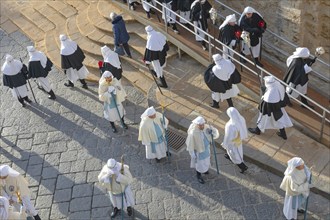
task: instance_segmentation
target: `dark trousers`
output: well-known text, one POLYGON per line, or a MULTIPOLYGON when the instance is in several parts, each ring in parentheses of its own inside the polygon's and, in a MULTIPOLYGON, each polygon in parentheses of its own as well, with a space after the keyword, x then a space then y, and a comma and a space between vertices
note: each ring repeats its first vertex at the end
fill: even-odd
POLYGON ((123 47, 125 51, 128 56, 131 56, 131 54, 128 43, 123 43, 123 47))

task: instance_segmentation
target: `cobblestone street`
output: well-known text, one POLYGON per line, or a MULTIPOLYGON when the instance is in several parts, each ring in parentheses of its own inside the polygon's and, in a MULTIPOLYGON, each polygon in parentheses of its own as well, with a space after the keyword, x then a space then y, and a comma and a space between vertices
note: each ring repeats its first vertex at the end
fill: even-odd
MULTIPOLYGON (((194 219, 198 220, 211 219, 284 219, 282 212, 284 192, 279 189, 281 178, 248 162, 249 170, 244 174, 239 173, 239 169, 223 157, 224 150, 217 149, 220 169, 220 176, 212 169, 209 175, 205 176, 205 184, 200 184, 197 180, 195 171, 190 168, 190 156, 184 148, 178 153, 173 153, 170 161, 163 159, 161 163, 145 160, 145 148, 137 139, 140 116, 149 104, 144 94, 122 79, 128 98, 124 105, 126 112, 125 120, 129 126, 129 130, 124 130, 118 125, 118 133, 113 135, 110 125, 103 117, 103 106, 98 99, 96 84, 88 83, 89 90, 82 89, 79 82, 70 90, 62 84, 67 80, 63 72, 54 68, 49 75, 49 80, 57 97, 56 102, 47 98, 48 94, 38 89, 34 80, 30 81, 38 103, 33 102, 24 109, 12 96, 10 90, 1 83, 0 142, 0 164, 7 164, 26 176, 31 190, 31 197, 42 219, 109 219, 112 209, 109 198, 103 188, 99 185, 97 177, 102 167, 110 157, 118 160, 125 153, 125 163, 129 165, 134 179, 132 187, 135 198, 134 219, 194 219)), ((0 29, 0 57, 2 66, 6 53, 12 54, 16 60, 21 58, 26 65, 29 57, 25 46, 33 45, 31 41, 18 31, 8 35, 0 29)), ((311 192, 308 219, 330 219, 330 211, 329 200, 311 192)), ((303 215, 299 214, 299 219, 303 219, 303 215)), ((33 100, 31 92, 28 97, 33 100)), ((115 219, 121 219, 120 214, 115 219)))

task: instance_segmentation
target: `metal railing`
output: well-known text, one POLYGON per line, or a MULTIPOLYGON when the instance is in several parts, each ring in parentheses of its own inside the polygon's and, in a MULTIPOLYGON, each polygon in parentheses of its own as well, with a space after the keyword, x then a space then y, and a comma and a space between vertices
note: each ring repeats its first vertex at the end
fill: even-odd
MULTIPOLYGON (((273 77, 280 82, 283 86, 288 87, 289 85, 278 78, 268 71, 263 68, 259 66, 254 64, 253 62, 231 48, 224 44, 213 36, 208 33, 200 28, 195 26, 191 21, 187 20, 163 4, 156 1, 156 6, 144 0, 141 1, 149 5, 149 6, 163 15, 163 12, 165 12, 164 17, 167 18, 166 11, 169 11, 192 26, 192 27, 197 28, 198 32, 204 33, 207 38, 207 41, 204 37, 204 41, 209 44, 209 60, 212 60, 212 48, 214 48, 222 53, 223 53, 223 50, 215 45, 215 43, 224 47, 228 50, 235 54, 231 57, 230 54, 226 52, 227 56, 231 58, 231 60, 242 66, 256 76, 261 78, 262 81, 264 74, 266 74, 273 77), (251 64, 260 71, 260 74, 246 65, 239 61, 243 58, 246 62, 251 64), (163 10, 157 9, 157 5, 161 6, 163 10), (238 56, 239 60, 234 58, 234 55, 238 56)), ((325 122, 330 123, 330 119, 326 117, 327 114, 330 115, 330 111, 318 103, 314 100, 303 94, 294 88, 291 88, 292 90, 308 100, 310 102, 315 105, 322 110, 322 114, 316 111, 304 103, 288 94, 290 98, 294 100, 316 115, 321 119, 320 135, 319 137, 321 141, 323 134, 324 126, 325 122)), ((196 33, 185 26, 176 20, 175 19, 175 23, 179 25, 186 30, 196 36, 196 33)), ((166 33, 168 32, 167 23, 167 19, 164 19, 165 25, 164 29, 166 33)))
MULTIPOLYGON (((279 35, 267 28, 265 33, 267 33, 278 40, 279 40, 284 43, 287 46, 282 48, 290 48, 290 52, 295 50, 299 46, 293 43, 279 35)), ((273 45, 272 43, 268 43, 267 41, 264 41, 265 44, 267 44, 267 46, 287 57, 291 55, 289 52, 283 50, 278 47, 273 45)), ((234 13, 240 17, 241 15, 242 14, 232 8, 217 0, 214 0, 214 2, 219 4, 227 9, 233 13, 234 13)), ((319 78, 326 82, 330 82, 330 78, 325 76, 319 72, 313 69, 312 72, 313 73, 319 78)), ((329 69, 330 68, 330 64, 326 62, 319 58, 315 61, 318 63, 324 66, 325 69, 329 69)), ((225 16, 224 16, 220 13, 217 14, 224 19, 225 19, 225 16)))

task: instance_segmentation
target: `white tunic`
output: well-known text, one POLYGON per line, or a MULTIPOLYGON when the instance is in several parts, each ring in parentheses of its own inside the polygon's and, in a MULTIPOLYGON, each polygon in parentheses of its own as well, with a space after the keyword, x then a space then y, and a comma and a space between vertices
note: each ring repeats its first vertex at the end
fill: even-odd
MULTIPOLYGON (((251 46, 251 50, 253 54, 254 59, 255 58, 259 57, 260 53, 260 49, 261 45, 260 44, 261 40, 259 37, 259 43, 255 46, 251 46)), ((242 51, 245 55, 249 55, 251 54, 249 48, 247 44, 242 41, 242 51)))
POLYGON ((230 125, 229 124, 228 129, 226 125, 226 131, 225 138, 229 139, 225 142, 226 144, 223 143, 222 145, 225 150, 226 148, 227 153, 234 164, 240 164, 244 162, 243 158, 243 154, 242 141, 239 132, 234 125, 230 125))
POLYGON ((88 69, 87 69, 84 64, 79 70, 73 69, 72 67, 66 70, 66 74, 68 79, 73 83, 74 83, 79 79, 85 79, 89 73, 88 69))

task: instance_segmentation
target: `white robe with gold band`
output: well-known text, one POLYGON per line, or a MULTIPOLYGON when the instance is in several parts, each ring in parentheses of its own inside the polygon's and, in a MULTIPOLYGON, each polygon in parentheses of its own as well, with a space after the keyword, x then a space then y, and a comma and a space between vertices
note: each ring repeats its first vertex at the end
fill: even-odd
POLYGON ((230 125, 226 125, 225 130, 225 136, 222 145, 223 148, 226 149, 227 153, 234 164, 240 164, 244 162, 243 159, 243 154, 242 141, 240 137, 241 137, 239 131, 235 125, 231 124, 230 125))

